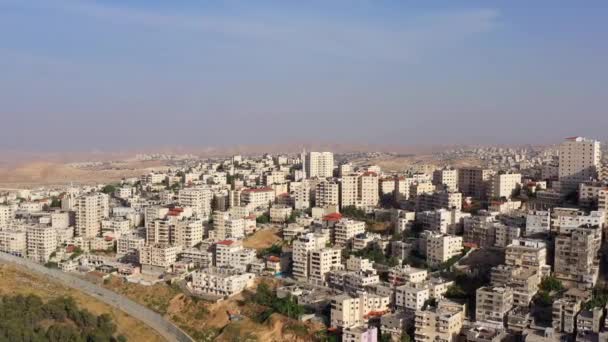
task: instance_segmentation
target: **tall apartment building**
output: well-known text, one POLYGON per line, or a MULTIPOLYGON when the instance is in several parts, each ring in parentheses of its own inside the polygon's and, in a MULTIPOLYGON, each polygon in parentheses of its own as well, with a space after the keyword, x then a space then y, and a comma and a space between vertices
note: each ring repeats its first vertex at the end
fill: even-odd
POLYGON ((348 174, 343 176, 340 180, 340 207, 342 208, 350 206, 365 207, 373 207, 377 205, 379 201, 379 179, 376 173, 372 172, 366 172, 362 174, 348 174))
POLYGON ((359 176, 358 181, 358 189, 357 193, 359 202, 360 205, 364 207, 374 207, 378 205, 379 201, 379 180, 378 175, 374 172, 366 172, 359 176))
POLYGON ((365 293, 361 293, 355 296, 354 295, 342 294, 331 298, 331 302, 330 323, 332 327, 339 327, 346 328, 361 325, 367 322, 370 313, 375 312, 383 313, 389 311, 389 296, 382 296, 365 293))
POLYGON ((51 255, 57 249, 57 240, 56 231, 54 228, 44 225, 31 225, 26 228, 26 234, 27 254, 28 258, 43 263, 47 263, 51 255))
POLYGON ((476 312, 475 319, 478 321, 484 321, 500 323, 504 322, 507 313, 513 306, 513 290, 508 287, 482 287, 476 290, 476 312))
POLYGON ((247 229, 246 219, 240 217, 243 215, 235 215, 233 212, 213 211, 213 230, 209 232, 209 238, 215 241, 229 239, 236 239, 244 237, 247 229))
POLYGON ((331 181, 322 180, 324 181, 319 182, 315 188, 315 206, 318 207, 335 206, 339 205, 339 184, 331 181))
POLYGON ((538 272, 541 276, 548 275, 548 271, 550 271, 550 266, 547 265, 547 249, 546 244, 543 240, 525 239, 517 239, 512 241, 512 243, 505 248, 505 264, 509 266, 513 266, 531 270, 538 272))
POLYGON ((464 305, 449 301, 441 298, 438 302, 436 307, 427 308, 426 310, 417 310, 415 313, 415 342, 438 341, 456 342, 465 319, 465 310, 464 305))
POLYGON ((328 178, 333 176, 334 162, 334 158, 333 153, 329 152, 310 152, 305 155, 303 169, 305 170, 307 178, 312 178, 316 177, 321 178, 328 178))
POLYGON ((492 176, 491 180, 489 197, 492 198, 510 198, 520 189, 522 180, 521 174, 517 173, 506 172, 504 173, 499 173, 492 176))
POLYGON ((510 287, 513 291, 513 305, 528 308, 531 302, 533 297, 536 293, 541 280, 541 277, 538 271, 514 266, 500 265, 492 268, 491 273, 491 283, 493 286, 504 287, 510 287))
POLYGON ((109 216, 109 196, 102 193, 90 193, 78 197, 76 201, 76 221, 75 232, 76 236, 87 238, 91 238, 97 236, 101 233, 101 225, 102 219, 109 216))
POLYGON ((197 187, 195 188, 189 188, 181 189, 178 194, 178 203, 180 206, 193 208, 192 209, 193 214, 204 219, 208 218, 211 214, 211 204, 213 200, 213 193, 209 188, 205 187, 197 187))
POLYGON ((555 244, 554 275, 558 278, 568 282, 576 282, 592 288, 596 283, 599 273, 599 258, 598 254, 601 244, 601 240, 602 232, 600 228, 586 227, 574 228, 569 234, 560 234, 555 238, 555 244))
POLYGON ((463 238, 460 236, 437 234, 428 234, 426 240, 426 249, 427 263, 431 266, 436 266, 449 260, 449 259, 462 253, 463 249, 463 238))
POLYGON ((341 265, 341 254, 342 250, 339 248, 325 248, 313 250, 309 253, 310 263, 309 261, 310 270, 309 280, 316 285, 325 286, 327 282, 327 275, 332 269, 341 265))
POLYGON ((464 242, 468 243, 472 243, 480 247, 485 248, 494 246, 496 237, 495 232, 495 225, 497 222, 495 216, 485 212, 485 215, 466 217, 463 220, 464 242))
POLYGON ((294 240, 292 245, 293 253, 292 257, 293 261, 292 271, 295 278, 299 280, 307 280, 311 274, 310 258, 309 256, 312 251, 316 250, 323 249, 329 241, 325 235, 310 233, 301 235, 294 240))
POLYGON ((558 172, 560 185, 562 193, 569 193, 577 190, 579 184, 593 179, 597 179, 598 175, 598 169, 600 166, 601 157, 600 142, 591 139, 580 137, 570 137, 560 144, 559 151, 559 170, 558 172))
POLYGON ((359 178, 357 174, 350 173, 342 176, 339 183, 340 187, 340 207, 342 208, 350 206, 357 206, 358 202, 358 182, 359 178))
POLYGON ((184 248, 189 248, 193 247, 203 241, 204 231, 203 220, 196 218, 188 218, 190 219, 179 220, 175 227, 175 237, 174 244, 181 246, 184 248))
POLYGON ((458 170, 458 183, 459 191, 465 196, 469 196, 481 199, 486 199, 491 178, 494 174, 493 170, 472 167, 474 168, 462 168, 458 170))
POLYGON ((575 332, 577 317, 583 303, 580 299, 570 298, 561 298, 552 303, 552 326, 555 331, 560 332, 572 333, 575 332))
POLYGON ((356 236, 365 232, 365 222, 342 218, 334 227, 335 237, 335 244, 341 246, 346 246, 356 236))
POLYGON ((9 228, 8 227, 12 220, 12 211, 10 207, 11 206, 4 205, 0 205, 0 229, 7 228, 9 228))
POLYGON ((442 169, 433 171, 433 178, 432 183, 436 186, 440 188, 442 187, 446 190, 456 192, 454 191, 458 191, 458 169, 453 169, 446 168, 442 169))
POLYGON ((292 199, 293 203, 294 209, 299 210, 305 210, 310 208, 311 202, 310 195, 311 191, 311 187, 308 181, 305 180, 300 182, 292 182, 289 184, 290 190, 290 195, 292 199))

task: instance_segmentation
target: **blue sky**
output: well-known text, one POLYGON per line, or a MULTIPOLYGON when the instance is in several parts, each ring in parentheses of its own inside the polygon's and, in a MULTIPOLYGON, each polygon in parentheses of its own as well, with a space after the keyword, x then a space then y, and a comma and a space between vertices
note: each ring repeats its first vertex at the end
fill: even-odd
POLYGON ((607 140, 608 58, 608 4, 604 1, 437 1, 369 0, 248 1, 240 0, 194 1, 122 0, 105 1, 67 0, 0 0, 0 116, 0 148, 31 150, 69 150, 138 148, 162 146, 194 146, 307 142, 388 144, 551 143, 572 135, 584 135, 607 140))

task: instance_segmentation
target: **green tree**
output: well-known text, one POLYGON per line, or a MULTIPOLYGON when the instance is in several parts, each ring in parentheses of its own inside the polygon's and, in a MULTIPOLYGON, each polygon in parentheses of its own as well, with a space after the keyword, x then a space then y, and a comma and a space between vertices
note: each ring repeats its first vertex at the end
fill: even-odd
POLYGON ((101 192, 107 194, 111 194, 115 192, 116 188, 116 186, 111 184, 107 184, 109 185, 105 185, 102 189, 101 192))

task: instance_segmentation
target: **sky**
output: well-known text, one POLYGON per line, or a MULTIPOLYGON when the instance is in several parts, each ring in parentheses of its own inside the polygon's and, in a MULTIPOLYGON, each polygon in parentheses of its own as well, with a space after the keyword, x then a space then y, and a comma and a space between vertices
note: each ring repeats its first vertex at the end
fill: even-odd
POLYGON ((608 1, 533 1, 263 0, 0 0, 0 149, 50 151, 116 150, 120 149, 177 146, 199 147, 306 142, 407 145, 556 143, 566 136, 581 135, 608 141, 608 82, 608 1))

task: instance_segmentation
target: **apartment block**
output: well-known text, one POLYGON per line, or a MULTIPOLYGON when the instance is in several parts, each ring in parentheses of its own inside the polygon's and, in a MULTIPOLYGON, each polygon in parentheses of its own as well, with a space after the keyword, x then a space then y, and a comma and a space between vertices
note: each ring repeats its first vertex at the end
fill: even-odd
POLYGON ((76 201, 76 220, 75 235, 86 238, 91 238, 101 234, 101 220, 109 216, 109 199, 108 195, 101 193, 90 193, 78 197, 76 201))
POLYGON ((596 284, 599 273, 599 251, 601 244, 602 231, 598 228, 586 228, 582 227, 573 229, 569 234, 560 234, 555 239, 555 248, 554 273, 556 277, 565 281, 571 281, 584 284, 586 286, 591 287, 596 284))
POLYGON ((241 292, 246 288, 252 286, 255 278, 255 275, 251 273, 243 273, 242 271, 230 268, 221 268, 212 267, 198 270, 192 274, 192 288, 195 293, 199 293, 224 297, 228 297, 233 296, 241 292))
POLYGON ((275 199, 275 192, 273 188, 267 187, 263 187, 261 188, 250 188, 242 190, 241 195, 241 205, 245 206, 251 209, 255 209, 258 208, 263 209, 267 209, 271 203, 273 203, 275 199))
POLYGON ((503 173, 494 174, 491 179, 490 192, 490 198, 510 198, 520 190, 522 181, 522 176, 518 173, 514 173, 507 172, 503 173))
POLYGON ((503 248, 511 244, 513 240, 518 239, 521 233, 519 227, 513 226, 504 225, 499 223, 494 225, 495 233, 495 246, 503 248))
POLYGON ((425 269, 417 268, 407 265, 397 266, 389 268, 388 279, 389 283, 394 286, 398 286, 403 285, 407 283, 421 283, 427 280, 428 275, 428 271, 425 269))
POLYGON ((340 204, 339 199, 339 184, 332 181, 323 180, 316 185, 315 190, 315 206, 318 207, 336 206, 340 204))
POLYGON ((452 192, 458 191, 458 170, 454 169, 445 168, 443 169, 433 171, 433 179, 432 181, 434 185, 452 192))
POLYGON ((437 306, 428 308, 424 310, 416 310, 415 315, 415 342, 437 341, 456 342, 459 334, 463 326, 465 318, 465 308, 463 304, 460 304, 444 299, 438 301, 437 306))
POLYGON ((590 180, 597 179, 598 175, 598 169, 600 166, 601 155, 600 142, 590 139, 582 137, 570 137, 560 144, 559 151, 559 166, 558 175, 562 193, 568 193, 578 190, 579 184, 590 180))
POLYGON ((460 236, 437 234, 429 234, 426 238, 426 251, 427 263, 431 266, 437 266, 447 261, 451 258, 460 255, 463 250, 463 238, 460 236))
POLYGON ((407 283, 404 285, 400 286, 395 289, 395 304, 397 307, 413 311, 422 309, 425 302, 430 298, 431 298, 430 291, 428 284, 424 282, 420 283, 407 283))
POLYGON ((0 229, 0 251, 6 253, 22 257, 26 256, 27 249, 26 236, 26 231, 21 229, 0 229))
POLYGON ((511 266, 520 267, 538 272, 542 276, 546 275, 548 266, 547 263, 547 249, 546 244, 543 240, 525 239, 517 239, 512 241, 512 243, 505 248, 505 264, 511 266))
POLYGON ((42 225, 31 225, 26 228, 27 257, 41 263, 45 263, 49 261, 50 255, 57 249, 57 243, 56 230, 50 226, 42 225))
POLYGON ((145 268, 151 268, 165 270, 177 261, 178 255, 182 251, 182 246, 174 246, 163 244, 153 244, 140 247, 139 252, 139 263, 145 268))
POLYGON ((513 306, 529 307, 533 297, 536 293, 541 280, 539 272, 531 269, 525 269, 520 267, 503 265, 492 267, 491 274, 491 282, 493 286, 504 287, 510 287, 513 291, 513 306))
POLYGON ((178 196, 178 203, 180 206, 193 208, 192 209, 193 214, 199 217, 204 219, 208 218, 211 214, 211 204, 213 200, 213 193, 210 188, 204 187, 195 187, 193 188, 186 188, 179 191, 178 196))
POLYGON ((504 322, 507 313, 513 306, 513 290, 507 287, 482 287, 476 290, 476 313, 475 318, 477 321, 504 322))
POLYGON ((545 234, 549 233, 551 224, 551 215, 550 211, 534 210, 529 210, 526 216, 526 221, 525 236, 530 236, 538 234, 545 234))
POLYGON ((459 190, 463 195, 482 199, 486 199, 486 198, 490 184, 491 178, 494 174, 494 171, 489 169, 475 168, 462 168, 458 170, 458 184, 459 190))
POLYGON ((331 298, 331 303, 330 322, 331 327, 345 328, 357 326, 361 325, 367 322, 371 314, 378 313, 386 313, 389 309, 389 296, 382 296, 366 293, 361 293, 357 295, 342 294, 331 298))
POLYGON ((552 309, 552 326, 556 332, 575 333, 577 316, 581 309, 582 303, 581 299, 567 298, 560 298, 553 302, 552 309))
POLYGON ((421 223, 425 230, 427 230, 444 234, 456 234, 462 232, 463 223, 463 219, 471 216, 471 214, 462 212, 456 209, 451 210, 441 209, 436 210, 420 212, 416 213, 416 220, 421 223))
POLYGON ((303 169, 305 170, 307 178, 329 178, 333 176, 334 162, 334 158, 333 153, 329 152, 310 152, 305 155, 303 160, 304 162, 303 169))
POLYGON ((365 222, 342 218, 334 227, 335 237, 335 244, 341 246, 346 246, 350 243, 355 236, 365 233, 365 222))
POLYGON ((310 260, 309 264, 310 269, 309 280, 316 285, 324 286, 327 282, 327 275, 333 268, 341 266, 341 254, 342 250, 339 248, 324 248, 310 251, 309 256, 310 260))
POLYGON ((242 242, 233 240, 224 240, 216 243, 215 246, 215 266, 219 268, 225 267, 229 267, 241 270, 247 270, 249 265, 257 261, 256 250, 242 247, 242 242))

